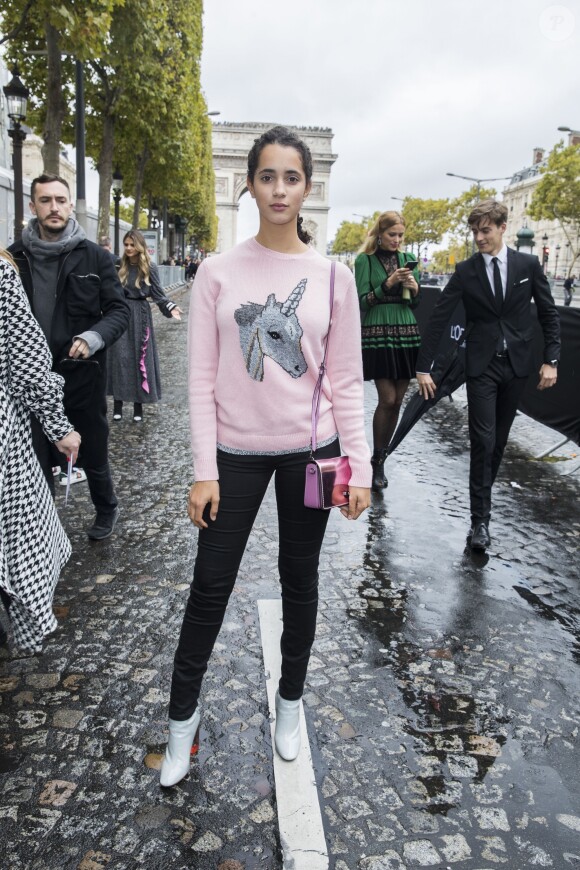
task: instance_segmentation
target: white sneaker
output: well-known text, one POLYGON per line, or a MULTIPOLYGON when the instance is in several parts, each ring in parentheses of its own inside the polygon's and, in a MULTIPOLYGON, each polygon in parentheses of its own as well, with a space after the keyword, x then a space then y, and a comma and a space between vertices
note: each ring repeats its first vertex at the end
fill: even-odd
MULTIPOLYGON (((87 480, 86 474, 82 468, 73 467, 71 478, 71 485, 75 483, 81 482, 87 480)), ((61 486, 67 486, 67 472, 60 471, 59 477, 59 481, 61 486)))

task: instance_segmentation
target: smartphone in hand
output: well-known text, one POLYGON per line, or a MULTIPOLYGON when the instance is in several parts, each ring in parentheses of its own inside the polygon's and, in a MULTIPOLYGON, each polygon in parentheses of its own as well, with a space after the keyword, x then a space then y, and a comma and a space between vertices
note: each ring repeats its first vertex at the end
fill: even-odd
POLYGON ((403 268, 407 268, 412 271, 413 270, 418 267, 419 264, 417 260, 409 260, 404 264, 403 268))

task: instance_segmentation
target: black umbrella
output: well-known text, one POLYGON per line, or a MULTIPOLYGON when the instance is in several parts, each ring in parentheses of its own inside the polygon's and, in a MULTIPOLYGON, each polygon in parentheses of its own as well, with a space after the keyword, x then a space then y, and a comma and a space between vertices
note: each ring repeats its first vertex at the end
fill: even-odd
POLYGON ((403 414, 387 448, 387 453, 391 454, 421 417, 444 397, 449 396, 460 386, 465 382, 466 377, 462 356, 458 352, 458 348, 454 347, 451 351, 435 360, 431 375, 437 386, 434 397, 425 400, 420 392, 413 396, 407 403, 403 414))

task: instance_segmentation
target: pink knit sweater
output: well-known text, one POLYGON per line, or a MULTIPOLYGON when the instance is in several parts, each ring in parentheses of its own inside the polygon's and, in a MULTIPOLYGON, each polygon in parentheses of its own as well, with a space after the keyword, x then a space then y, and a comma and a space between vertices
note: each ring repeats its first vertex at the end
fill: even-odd
MULTIPOLYGON (((205 260, 198 270, 192 291, 188 340, 190 418, 195 480, 217 480, 216 444, 236 452, 269 453, 307 449, 310 443, 312 397, 324 351, 323 342, 328 329, 330 262, 312 249, 300 254, 282 254, 263 247, 253 238, 223 254, 205 260)), ((354 279, 347 267, 337 263, 333 320, 317 433, 319 442, 339 434, 343 452, 350 457, 353 486, 370 487, 371 474, 370 453, 365 437, 364 424, 359 304, 354 279)))

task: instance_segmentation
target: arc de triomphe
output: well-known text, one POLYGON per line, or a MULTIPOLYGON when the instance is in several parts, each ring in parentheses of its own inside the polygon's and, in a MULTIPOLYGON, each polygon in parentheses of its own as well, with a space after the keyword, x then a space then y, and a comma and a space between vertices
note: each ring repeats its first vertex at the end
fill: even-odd
MULTIPOLYGON (((212 141, 215 178, 216 208, 218 219, 218 239, 216 251, 222 252, 236 245, 237 219, 240 198, 247 190, 246 181, 247 155, 255 139, 275 124, 243 122, 213 123, 212 141)), ((305 226, 314 238, 314 245, 321 254, 326 255, 329 184, 331 168, 337 157, 332 151, 332 130, 328 128, 288 126, 292 131, 297 133, 306 143, 312 152, 313 162, 312 190, 301 211, 305 226)))

